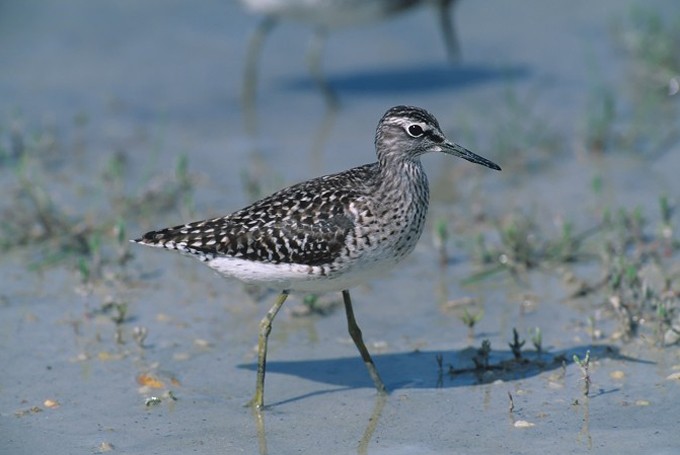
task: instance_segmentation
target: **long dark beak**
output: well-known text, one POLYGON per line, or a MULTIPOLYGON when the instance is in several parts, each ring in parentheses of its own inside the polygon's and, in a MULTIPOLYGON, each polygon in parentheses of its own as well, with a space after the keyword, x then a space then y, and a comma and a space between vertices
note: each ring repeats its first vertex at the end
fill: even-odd
POLYGON ((457 144, 446 141, 444 143, 440 144, 441 152, 455 156, 460 157, 473 163, 479 164, 487 167, 493 169, 500 171, 502 169, 497 164, 478 155, 457 144))

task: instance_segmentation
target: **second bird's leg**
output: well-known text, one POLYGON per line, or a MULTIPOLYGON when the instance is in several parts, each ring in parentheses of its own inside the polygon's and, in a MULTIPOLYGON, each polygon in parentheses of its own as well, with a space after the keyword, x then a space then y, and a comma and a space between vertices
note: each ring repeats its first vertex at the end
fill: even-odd
POLYGON ((308 50, 307 58, 310 72, 314 80, 321 91, 327 104, 328 108, 332 110, 337 109, 338 103, 337 96, 329 85, 322 69, 322 53, 327 37, 327 30, 322 27, 318 27, 315 31, 310 42, 308 50))
POLYGON ((261 321, 259 325, 260 330, 258 340, 258 354, 257 375, 255 395, 249 404, 253 406, 257 409, 263 409, 264 386, 268 337, 271 331, 272 322, 288 296, 289 291, 285 290, 277 297, 276 303, 270 309, 261 321))
POLYGON ((438 0, 436 7, 440 22, 440 25, 447 52, 450 62, 454 63, 461 60, 461 51, 453 17, 455 5, 458 0, 438 0))
POLYGON ((383 382, 380 377, 373 361, 363 341, 362 334, 360 329, 357 324, 354 316, 350 294, 348 290, 343 290, 342 293, 347 317, 349 333, 360 353, 362 358, 366 365, 369 373, 379 394, 386 394, 386 389, 383 382))
POLYGON ((257 129, 256 100, 256 96, 257 82, 259 74, 259 61, 265 39, 277 22, 276 18, 272 16, 267 16, 258 25, 251 37, 247 49, 242 91, 242 101, 246 130, 251 134, 255 134, 257 129))

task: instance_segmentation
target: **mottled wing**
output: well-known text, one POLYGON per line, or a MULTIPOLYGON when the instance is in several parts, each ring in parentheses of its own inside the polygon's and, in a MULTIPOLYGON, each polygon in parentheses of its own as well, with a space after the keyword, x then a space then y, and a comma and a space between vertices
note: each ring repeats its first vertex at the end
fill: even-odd
POLYGON ((366 179, 371 177, 373 165, 367 165, 341 173, 318 178, 289 187, 228 216, 186 224, 145 234, 137 243, 166 247, 198 255, 205 261, 220 255, 268 263, 292 263, 308 265, 319 265, 330 262, 342 252, 349 236, 353 235, 355 221, 349 208, 352 203, 362 197, 366 179))

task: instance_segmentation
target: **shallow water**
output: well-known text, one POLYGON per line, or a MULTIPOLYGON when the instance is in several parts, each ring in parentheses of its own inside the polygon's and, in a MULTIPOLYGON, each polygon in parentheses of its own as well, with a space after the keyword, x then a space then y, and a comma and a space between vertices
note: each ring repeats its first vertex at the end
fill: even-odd
MULTIPOLYGON (((186 154, 195 185, 191 203, 130 221, 128 233, 231 212, 252 200, 241 181, 245 172, 257 178, 264 192, 307 178, 372 161, 374 126, 388 106, 405 103, 427 107, 456 141, 504 167, 500 174, 443 156, 425 156, 433 193, 429 228, 412 256, 387 277, 352 291, 357 320, 391 395, 380 401, 346 331, 345 313, 339 309, 326 316, 294 317, 302 296, 292 296, 275 322, 271 338, 263 421, 243 406, 253 393, 257 326, 274 294, 253 298, 240 284, 226 281, 198 263, 163 251, 133 249, 123 286, 110 276, 108 283, 83 292, 76 266, 67 261, 39 272, 28 270, 39 254, 27 247, 3 253, 0 303, 0 453, 167 453, 386 453, 394 454, 595 452, 671 454, 680 446, 678 410, 680 354, 676 346, 660 348, 643 336, 626 343, 613 338, 617 321, 602 315, 597 298, 565 303, 570 290, 553 274, 533 272, 515 281, 504 273, 465 287, 460 281, 475 271, 467 245, 474 236, 472 218, 481 210, 491 217, 526 210, 548 227, 565 218, 587 229, 605 207, 643 208, 646 217, 657 219, 659 195, 666 194, 678 203, 680 154, 676 143, 655 156, 614 151, 595 158, 579 150, 591 88, 603 81, 617 93, 626 91, 627 56, 613 42, 611 24, 637 4, 664 13, 675 13, 672 1, 541 2, 462 1, 455 12, 464 58, 460 66, 449 66, 430 11, 420 10, 385 23, 332 33, 323 62, 341 108, 330 116, 306 71, 304 56, 309 30, 282 23, 265 46, 257 95, 257 137, 246 133, 239 99, 247 36, 258 21, 232 2, 127 1, 108 3, 74 2, 3 2, 0 8, 0 119, 4 138, 14 123, 24 132, 53 131, 58 145, 56 156, 39 157, 36 174, 68 213, 107 218, 110 212, 102 170, 115 152, 124 151, 129 164, 123 191, 135 195, 153 175, 173 175, 178 157, 186 154), (535 118, 520 118, 520 125, 538 118, 559 135, 560 153, 541 155, 539 166, 525 166, 535 150, 493 152, 509 93, 531 108, 535 118), (491 362, 508 361, 513 327, 526 339, 532 328, 541 327, 545 352, 540 368, 513 368, 479 377, 472 373, 449 374, 449 367, 469 370, 483 338, 492 342, 491 362), (470 339, 457 311, 447 311, 445 302, 471 296, 485 312, 470 339), (431 235, 439 218, 450 222, 449 266, 441 269, 431 235), (591 395, 584 398, 582 374, 571 358, 591 350, 591 395), (99 308, 109 298, 129 304, 125 321, 117 325, 99 308), (135 326, 149 330, 141 348, 132 338, 135 326), (593 341, 587 324, 596 319, 602 337, 593 341), (162 398, 158 406, 144 404, 151 395, 162 398), (603 181, 600 193, 592 190, 595 178, 603 181)), ((3 188, 16 186, 16 172, 7 164, 0 171, 3 188)), ((526 357, 535 359, 527 339, 526 357)), ((577 273, 597 275, 586 266, 577 273)))

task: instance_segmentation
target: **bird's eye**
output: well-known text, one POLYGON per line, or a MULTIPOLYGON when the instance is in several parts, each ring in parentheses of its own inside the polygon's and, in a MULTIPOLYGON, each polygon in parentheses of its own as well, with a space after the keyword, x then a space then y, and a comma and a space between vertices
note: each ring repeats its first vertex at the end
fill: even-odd
POLYGON ((408 134, 412 136, 413 137, 418 137, 423 136, 424 132, 421 126, 416 124, 414 124, 409 126, 407 130, 408 134))

